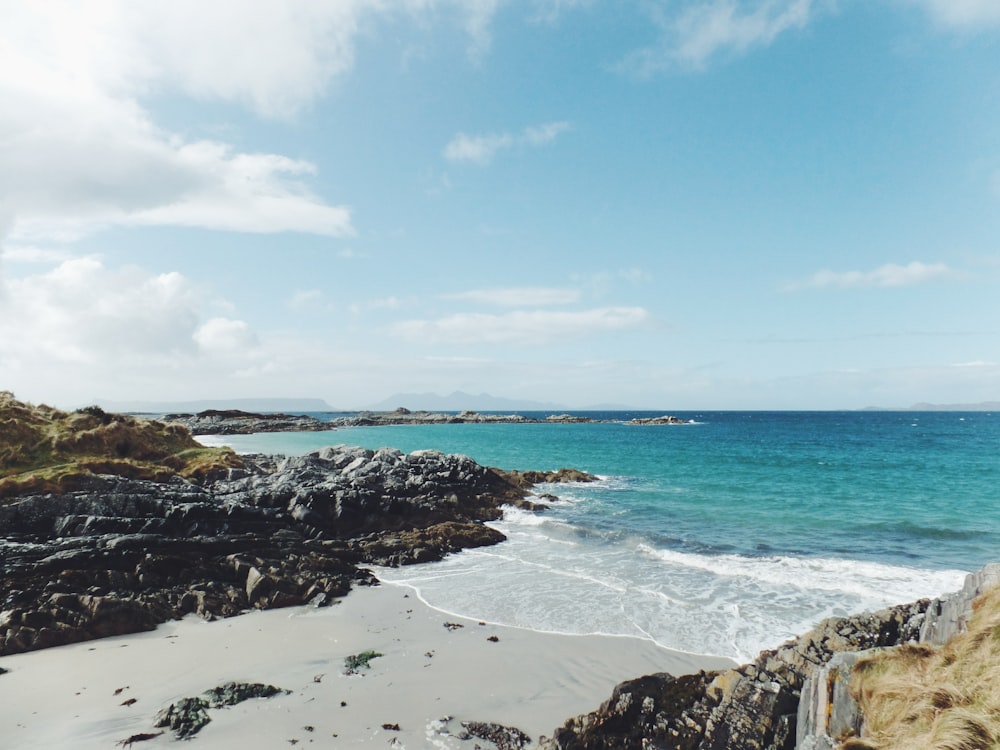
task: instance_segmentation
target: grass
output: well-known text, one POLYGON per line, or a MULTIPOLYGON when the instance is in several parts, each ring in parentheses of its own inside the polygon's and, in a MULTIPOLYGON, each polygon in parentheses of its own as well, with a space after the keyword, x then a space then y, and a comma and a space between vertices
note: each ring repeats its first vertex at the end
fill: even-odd
POLYGON ((862 710, 865 724, 865 738, 844 744, 844 748, 888 750, 972 750, 1000 749, 1000 586, 984 593, 974 604, 974 613, 967 632, 957 635, 941 648, 919 645, 907 645, 885 651, 859 662, 852 678, 851 689, 862 710))
POLYGON ((0 391, 0 499, 26 493, 71 491, 85 475, 110 474, 132 478, 165 481, 176 475, 196 481, 201 481, 225 469, 242 466, 240 458, 229 448, 207 448, 197 443, 184 427, 152 420, 107 413, 95 406, 69 413, 44 405, 36 406, 16 400, 11 392, 0 391))

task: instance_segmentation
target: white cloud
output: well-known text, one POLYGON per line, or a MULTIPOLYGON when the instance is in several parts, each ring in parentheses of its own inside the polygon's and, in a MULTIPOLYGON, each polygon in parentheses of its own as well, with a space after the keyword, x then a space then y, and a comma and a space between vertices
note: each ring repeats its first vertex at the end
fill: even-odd
POLYGON ((291 117, 322 94, 332 78, 351 67, 351 44, 364 4, 351 1, 286 4, 233 2, 138 3, 110 0, 97 4, 42 0, 30 3, 5 3, 0 41, 0 132, 0 201, 10 213, 9 236, 23 240, 69 240, 112 225, 176 225, 251 232, 299 231, 338 236, 352 232, 349 209, 331 204, 311 192, 307 184, 316 171, 314 165, 277 154, 240 152, 227 144, 187 138, 159 127, 142 103, 144 97, 172 89, 192 97, 239 102, 268 117, 291 117))
POLYGON ((472 290, 453 294, 443 295, 444 298, 503 307, 514 307, 537 306, 570 304, 578 301, 580 297, 580 290, 564 288, 518 287, 514 288, 505 288, 472 290))
POLYGON ((202 351, 211 352, 240 351, 256 346, 258 342, 246 322, 227 318, 218 317, 210 319, 198 327, 194 332, 192 337, 202 351))
POLYGON ((315 289, 297 291, 293 294, 288 303, 288 307, 294 310, 305 310, 322 306, 324 301, 325 296, 322 291, 315 289))
POLYGON ((541 146, 550 143, 560 134, 568 130, 570 126, 568 122, 564 121, 558 121, 537 126, 529 127, 524 130, 521 137, 522 142, 526 143, 533 146, 541 146))
POLYGON ((464 133, 458 133, 445 147, 443 154, 450 161, 465 161, 483 165, 489 165, 497 151, 511 146, 515 140, 508 134, 494 134, 471 136, 464 133))
POLYGON ((819 287, 857 288, 868 287, 898 287, 915 285, 955 276, 955 272, 943 263, 926 264, 915 260, 907 265, 887 264, 870 271, 855 271, 837 272, 829 270, 821 270, 806 280, 794 283, 788 288, 819 287))
POLYGON ((267 361, 283 361, 274 344, 262 345, 248 324, 232 315, 207 314, 217 306, 206 289, 178 272, 152 273, 135 266, 112 268, 94 256, 68 260, 51 269, 19 278, 0 279, 0 382, 24 398, 39 398, 72 407, 97 397, 163 399, 197 397, 201 394, 224 395, 236 371, 267 373, 267 361))
POLYGON ((41 264, 58 263, 71 259, 71 254, 62 249, 58 249, 26 245, 0 247, 0 260, 16 263, 32 263, 41 264))
POLYGON ((627 57, 621 67, 646 75, 677 67, 701 68, 712 58, 721 53, 742 54, 754 48, 769 46, 781 35, 791 30, 804 28, 814 17, 816 0, 713 0, 709 2, 689 3, 676 14, 658 9, 653 20, 660 29, 661 37, 657 44, 634 52, 627 57))
POLYGON ((480 135, 469 135, 465 133, 459 133, 444 147, 443 154, 447 160, 455 162, 469 162, 481 165, 488 165, 499 151, 518 145, 533 147, 540 147, 552 142, 562 133, 568 130, 570 126, 567 121, 556 121, 526 128, 516 136, 509 133, 496 133, 480 135))
POLYGON ((401 308, 405 303, 400 298, 393 296, 374 299, 359 303, 352 303, 348 308, 351 314, 356 317, 361 315, 366 312, 374 310, 395 310, 401 308))
POLYGON ((995 0, 910 0, 924 8, 937 22, 950 27, 971 30, 986 27, 1000 26, 1000 4, 995 0))
POLYGON ((202 294, 192 283, 177 273, 151 275, 136 268, 108 269, 96 258, 79 258, 64 262, 49 272, 5 282, 0 319, 0 336, 6 357, 38 363, 42 366, 64 363, 92 363, 107 359, 171 356, 196 353, 192 335, 198 323, 202 294))
POLYGON ((538 345, 571 338, 581 338, 603 333, 636 329, 648 324, 651 318, 645 309, 637 307, 605 307, 577 312, 533 311, 516 311, 499 315, 492 314, 462 313, 434 320, 412 320, 399 323, 392 330, 397 336, 415 342, 461 344, 511 344, 538 345))

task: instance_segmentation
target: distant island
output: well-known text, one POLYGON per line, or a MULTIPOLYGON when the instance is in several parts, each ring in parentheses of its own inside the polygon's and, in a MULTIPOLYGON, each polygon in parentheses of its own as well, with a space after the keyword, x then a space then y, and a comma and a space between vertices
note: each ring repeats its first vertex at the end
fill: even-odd
POLYGON ((983 412, 1000 411, 1000 401, 988 401, 970 404, 942 404, 918 403, 908 407, 885 407, 873 406, 867 407, 861 411, 886 411, 917 412, 949 412, 953 411, 976 412, 983 412))
MULTIPOLYGON (((182 425, 194 435, 223 434, 248 434, 268 432, 298 432, 334 430, 339 428, 400 425, 471 424, 569 424, 611 421, 564 413, 550 415, 544 418, 528 417, 516 413, 504 414, 483 414, 469 409, 457 413, 422 411, 412 411, 402 406, 391 411, 363 411, 327 420, 308 415, 293 415, 282 413, 256 413, 237 410, 207 410, 196 413, 173 413, 164 415, 162 419, 168 423, 182 425)), ((639 425, 668 425, 689 424, 691 421, 668 415, 632 419, 626 424, 639 425)))

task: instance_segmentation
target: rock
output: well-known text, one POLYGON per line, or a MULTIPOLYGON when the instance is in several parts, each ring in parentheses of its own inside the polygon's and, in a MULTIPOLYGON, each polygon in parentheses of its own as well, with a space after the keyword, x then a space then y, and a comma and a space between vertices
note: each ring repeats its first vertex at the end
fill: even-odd
POLYGON ((527 489, 539 484, 547 484, 576 482, 587 483, 599 481, 599 477, 580 470, 568 468, 561 468, 554 471, 514 471, 503 472, 504 477, 517 486, 527 489))
POLYGON ((528 746, 531 741, 530 737, 520 730, 516 728, 493 723, 469 721, 463 721, 464 734, 492 743, 497 750, 522 750, 528 746))
POLYGON ((335 427, 372 426, 414 424, 451 424, 474 423, 509 424, 535 423, 539 421, 516 414, 502 415, 482 414, 469 410, 462 411, 458 414, 423 411, 411 411, 401 407, 391 412, 375 412, 363 411, 352 417, 341 417, 331 421, 330 424, 335 427))
POLYGON ((674 416, 664 415, 664 416, 648 418, 635 418, 626 423, 632 425, 667 425, 690 424, 691 420, 682 419, 674 416))
POLYGON ((989 588, 1000 583, 1000 564, 994 563, 985 566, 977 571, 967 575, 962 589, 958 592, 934 600, 928 610, 920 631, 920 641, 938 646, 942 645, 955 635, 965 630, 972 613, 973 600, 989 588))
POLYGON ((549 738, 542 737, 538 746, 544 750, 616 750, 626 748, 666 747, 689 750, 700 747, 709 713, 716 701, 706 690, 716 673, 701 673, 677 677, 665 673, 652 674, 622 683, 615 688, 609 700, 594 712, 569 720, 549 738))
POLYGON ((238 410, 206 410, 195 414, 169 414, 162 418, 165 422, 182 425, 193 435, 220 434, 249 434, 265 432, 321 431, 334 429, 333 424, 305 415, 292 415, 276 413, 251 413, 238 410))
POLYGON ((829 662, 806 679, 801 694, 797 715, 796 748, 800 750, 834 750, 838 742, 833 739, 859 735, 861 727, 861 717, 857 704, 851 696, 849 688, 852 670, 855 664, 871 651, 841 652, 833 655, 829 662))
POLYGON ((800 695, 806 679, 828 664, 836 653, 896 645, 916 640, 929 603, 928 599, 875 612, 825 620, 811 631, 772 650, 763 651, 754 662, 724 672, 700 675, 700 680, 655 675, 619 685, 599 711, 571 720, 540 745, 544 750, 668 747, 686 750, 792 750, 795 746, 800 695))
POLYGON ((0 655, 149 629, 166 620, 194 613, 209 618, 232 616, 248 610, 330 601, 346 594, 354 583, 374 580, 359 564, 399 565, 436 560, 459 549, 499 543, 504 535, 482 523, 501 517, 504 504, 534 509, 545 507, 528 500, 530 484, 523 476, 515 484, 506 473, 482 466, 465 456, 423 450, 407 454, 394 449, 369 450, 351 446, 332 446, 303 457, 244 456, 241 469, 199 484, 174 476, 163 482, 106 475, 85 475, 70 492, 17 495, 0 504, 0 558, 0 655))

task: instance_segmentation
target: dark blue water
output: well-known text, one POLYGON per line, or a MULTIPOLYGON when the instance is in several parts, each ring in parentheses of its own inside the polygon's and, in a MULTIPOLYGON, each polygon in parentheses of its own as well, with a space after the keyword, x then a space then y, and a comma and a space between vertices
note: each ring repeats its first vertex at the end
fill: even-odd
POLYGON ((562 500, 542 516, 512 513, 499 525, 510 538, 504 546, 459 554, 444 563, 382 573, 414 584, 431 604, 456 613, 544 630, 638 634, 681 649, 743 657, 808 627, 820 618, 938 594, 959 587, 963 572, 1000 558, 1000 415, 978 412, 711 412, 676 414, 695 421, 695 425, 637 426, 623 423, 632 413, 592 414, 611 423, 514 425, 476 424, 355 428, 326 433, 299 433, 225 438, 238 450, 303 453, 334 442, 409 450, 428 448, 469 455, 484 464, 521 469, 581 468, 604 477, 598 484, 550 487, 562 500))

